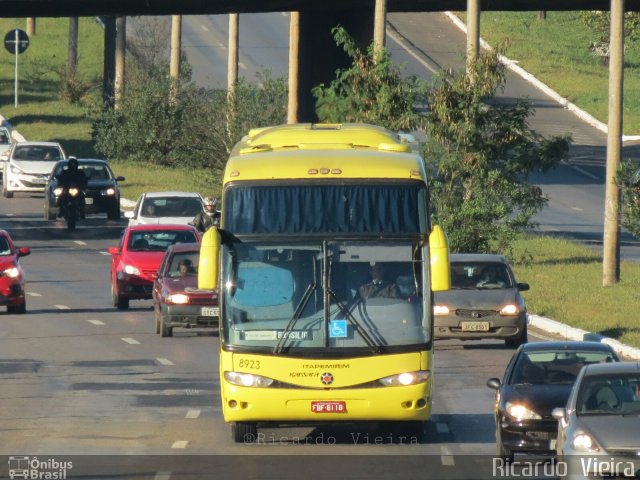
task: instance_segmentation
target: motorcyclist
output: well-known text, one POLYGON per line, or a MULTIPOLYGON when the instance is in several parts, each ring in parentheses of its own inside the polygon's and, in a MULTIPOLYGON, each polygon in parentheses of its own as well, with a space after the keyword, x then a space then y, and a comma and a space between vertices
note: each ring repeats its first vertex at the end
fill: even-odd
POLYGON ((80 217, 84 218, 85 203, 84 192, 87 187, 88 181, 85 172, 78 168, 78 161, 76 157, 69 157, 67 164, 67 168, 58 175, 58 186, 64 189, 58 198, 59 214, 57 215, 61 218, 64 214, 63 209, 68 193, 68 187, 75 186, 80 190, 79 201, 79 207, 80 217))
POLYGON ((204 200, 204 209, 196 215, 192 223, 201 233, 206 232, 210 227, 219 225, 220 219, 220 213, 217 209, 217 199, 210 197, 206 197, 204 200))

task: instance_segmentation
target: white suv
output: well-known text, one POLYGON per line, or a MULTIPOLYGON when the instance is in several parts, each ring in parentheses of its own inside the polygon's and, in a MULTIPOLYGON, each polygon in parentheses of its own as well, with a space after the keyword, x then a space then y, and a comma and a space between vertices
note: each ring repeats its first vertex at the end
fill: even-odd
POLYGON ((43 192, 52 170, 56 162, 66 158, 65 154, 60 144, 56 142, 20 142, 14 144, 6 156, 2 154, 2 160, 4 164, 2 192, 4 197, 9 198, 13 197, 14 192, 43 192))

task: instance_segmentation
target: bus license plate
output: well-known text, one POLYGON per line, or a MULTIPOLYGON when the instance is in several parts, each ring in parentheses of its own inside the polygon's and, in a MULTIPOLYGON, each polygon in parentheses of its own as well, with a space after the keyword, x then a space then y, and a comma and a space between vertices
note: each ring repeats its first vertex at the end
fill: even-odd
POLYGON ((342 401, 311 401, 311 411, 315 413, 347 413, 346 402, 342 401))
POLYGON ((489 331, 490 327, 489 322, 461 322, 461 327, 462 331, 489 331))
POLYGON ((201 310, 201 316, 208 317, 215 317, 219 316, 219 307, 202 307, 201 310))

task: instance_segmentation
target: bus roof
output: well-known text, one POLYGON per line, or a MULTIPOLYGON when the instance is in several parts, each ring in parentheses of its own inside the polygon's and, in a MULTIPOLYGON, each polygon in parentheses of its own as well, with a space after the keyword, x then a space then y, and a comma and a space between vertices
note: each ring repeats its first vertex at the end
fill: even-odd
POLYGON ((410 179, 426 181, 422 159, 399 135, 381 127, 363 124, 294 124, 252 130, 234 147, 226 167, 224 183, 240 180, 295 179, 385 178, 410 179))

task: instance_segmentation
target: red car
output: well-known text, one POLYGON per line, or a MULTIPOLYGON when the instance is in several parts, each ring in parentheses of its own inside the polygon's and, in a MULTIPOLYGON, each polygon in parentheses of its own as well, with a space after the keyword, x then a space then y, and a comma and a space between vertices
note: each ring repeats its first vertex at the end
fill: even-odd
POLYGON ((15 247, 9 234, 4 230, 0 230, 0 305, 7 306, 7 313, 26 313, 26 307, 24 273, 19 262, 19 258, 30 254, 30 249, 26 247, 19 248, 15 247))
POLYGON ((154 284, 153 293, 156 333, 160 333, 162 337, 170 337, 174 327, 192 328, 197 327, 217 327, 219 322, 218 291, 202 290, 197 289, 198 277, 198 268, 200 244, 176 244, 169 247, 164 257, 154 284))
POLYGON ((192 243, 200 241, 200 234, 195 227, 188 225, 156 225, 137 225, 126 228, 123 233, 118 247, 109 247, 108 252, 112 255, 111 270, 111 290, 113 305, 119 309, 127 309, 131 299, 151 299, 153 284, 164 255, 169 246, 178 243, 192 243))

